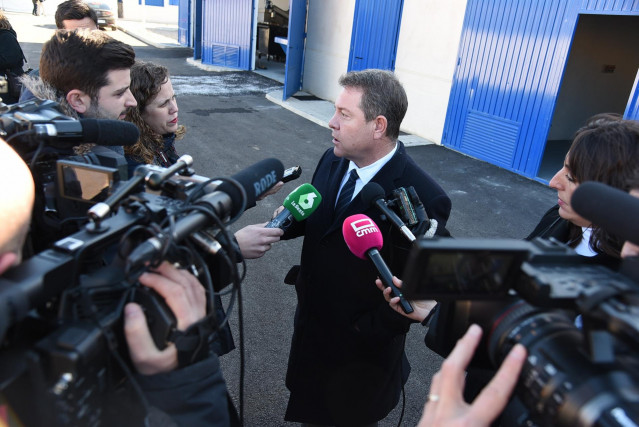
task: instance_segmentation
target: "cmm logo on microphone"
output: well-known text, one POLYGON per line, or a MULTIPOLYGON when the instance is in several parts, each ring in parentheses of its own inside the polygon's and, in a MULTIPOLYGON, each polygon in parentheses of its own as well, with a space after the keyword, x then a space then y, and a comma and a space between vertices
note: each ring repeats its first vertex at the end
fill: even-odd
POLYGON ((361 219, 351 222, 350 224, 353 229, 358 237, 361 237, 367 234, 376 233, 380 233, 376 225, 371 218, 365 218, 361 219))

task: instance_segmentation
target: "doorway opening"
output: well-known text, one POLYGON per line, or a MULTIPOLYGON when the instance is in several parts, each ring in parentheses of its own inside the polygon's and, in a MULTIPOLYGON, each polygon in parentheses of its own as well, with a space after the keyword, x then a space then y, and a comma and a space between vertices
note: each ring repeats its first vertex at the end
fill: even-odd
POLYGON ((277 81, 283 84, 285 79, 286 57, 286 46, 288 35, 289 13, 289 0, 258 0, 257 27, 257 38, 255 58, 255 72, 259 74, 277 81))
POLYGON ((580 14, 578 20, 557 98, 544 152, 537 175, 540 180, 549 181, 562 166, 575 132, 584 125, 588 118, 600 113, 615 113, 623 115, 632 89, 639 65, 639 20, 639 16, 598 15, 580 14))

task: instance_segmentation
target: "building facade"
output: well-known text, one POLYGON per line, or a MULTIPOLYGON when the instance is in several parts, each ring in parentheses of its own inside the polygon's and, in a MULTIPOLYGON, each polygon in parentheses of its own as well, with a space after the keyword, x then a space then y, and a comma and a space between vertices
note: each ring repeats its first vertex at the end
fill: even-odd
MULTIPOLYGON (((637 77, 639 64, 639 0, 288 0, 289 21, 286 45, 285 98, 301 90, 334 102, 339 92, 338 79, 343 72, 367 68, 393 69, 405 86, 409 99, 409 109, 401 130, 535 179, 547 182, 561 163, 572 135, 591 115, 602 112, 617 112, 637 119, 639 108, 637 77)), ((180 13, 186 6, 191 23, 184 27, 184 44, 191 45, 204 63, 248 70, 255 68, 258 11, 264 10, 266 0, 180 0, 180 13)))

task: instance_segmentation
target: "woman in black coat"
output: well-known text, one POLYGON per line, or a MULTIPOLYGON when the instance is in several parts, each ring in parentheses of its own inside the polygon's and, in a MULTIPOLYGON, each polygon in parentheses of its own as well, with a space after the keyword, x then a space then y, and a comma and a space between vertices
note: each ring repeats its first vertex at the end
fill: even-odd
MULTIPOLYGON (((17 36, 4 12, 0 11, 0 74, 9 77, 9 73, 19 76, 23 75, 24 55, 18 41, 17 36)), ((9 92, 0 94, 2 101, 6 104, 16 103, 19 99, 11 94, 11 87, 9 87, 9 92)))
POLYGON ((554 238, 574 248, 580 255, 596 257, 598 262, 614 268, 618 262, 623 242, 614 236, 579 215, 571 207, 571 196, 580 183, 588 181, 597 181, 627 192, 631 190, 636 178, 639 174, 639 121, 623 120, 614 114, 596 115, 588 121, 586 126, 578 130, 565 160, 564 167, 556 173, 550 182, 550 186, 558 191, 558 203, 547 212, 533 231, 526 239, 530 240, 535 237, 554 238))

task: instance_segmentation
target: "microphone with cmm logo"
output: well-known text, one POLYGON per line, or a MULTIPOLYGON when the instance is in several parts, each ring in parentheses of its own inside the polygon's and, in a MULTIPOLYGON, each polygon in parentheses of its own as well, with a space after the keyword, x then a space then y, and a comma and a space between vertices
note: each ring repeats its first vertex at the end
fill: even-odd
POLYGON ((369 258, 373 263, 378 271, 381 282, 386 287, 391 287, 392 291, 392 296, 396 296, 400 297, 400 304, 405 313, 409 314, 413 312, 413 308, 409 302, 404 297, 400 290, 392 283, 392 274, 379 252, 383 245, 383 236, 376 224, 372 219, 365 215, 361 214, 356 214, 346 218, 343 224, 342 230, 345 242, 352 253, 362 259, 369 258))
POLYGON ((264 227, 267 228, 279 228, 285 231, 292 225, 293 221, 300 221, 304 220, 317 209, 322 200, 321 195, 309 182, 301 185, 291 192, 285 199, 283 203, 284 209, 264 227))

